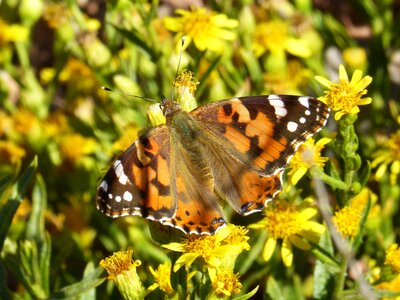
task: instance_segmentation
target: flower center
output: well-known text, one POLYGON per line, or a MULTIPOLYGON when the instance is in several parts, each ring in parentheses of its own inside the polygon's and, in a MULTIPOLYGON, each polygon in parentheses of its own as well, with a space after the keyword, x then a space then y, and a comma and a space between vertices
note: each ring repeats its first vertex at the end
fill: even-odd
POLYGON ((354 91, 354 90, 347 81, 340 81, 340 83, 332 84, 331 88, 327 94, 326 97, 328 104, 334 111, 343 110, 347 112, 351 112, 352 108, 357 105, 358 101, 362 95, 354 91))
POLYGON ((189 239, 186 245, 185 246, 185 253, 189 253, 190 252, 195 253, 199 255, 204 258, 210 256, 211 251, 216 247, 216 241, 215 236, 206 236, 204 235, 200 236, 194 235, 190 235, 189 239))
POLYGON ((271 205, 271 209, 267 209, 266 214, 266 228, 273 238, 277 239, 280 238, 282 239, 286 237, 298 234, 302 230, 298 220, 299 213, 296 211, 294 207, 279 204, 272 207, 271 205))
POLYGON ((209 34, 209 32, 212 26, 212 16, 205 11, 200 11, 196 12, 189 16, 191 17, 186 19, 185 27, 183 31, 187 33, 187 34, 195 39, 199 36, 204 35, 205 33, 209 34))

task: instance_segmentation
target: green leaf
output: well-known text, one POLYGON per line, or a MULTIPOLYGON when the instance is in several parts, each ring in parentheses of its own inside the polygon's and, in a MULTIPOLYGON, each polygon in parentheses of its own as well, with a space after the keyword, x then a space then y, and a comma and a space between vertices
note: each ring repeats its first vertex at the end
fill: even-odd
POLYGON ((0 180, 0 203, 3 203, 3 199, 9 194, 10 190, 9 190, 13 180, 13 175, 7 175, 0 180))
POLYGON ((358 179, 362 187, 365 187, 367 184, 368 180, 370 176, 371 170, 371 163, 368 161, 367 161, 364 167, 361 171, 358 179))
POLYGON ((7 287, 6 278, 6 271, 3 264, 0 259, 0 299, 7 300, 11 300, 13 299, 10 294, 7 287))
POLYGON ((217 67, 219 63, 222 58, 222 56, 217 56, 210 64, 206 71, 203 74, 201 78, 199 78, 199 84, 196 91, 196 96, 201 96, 203 92, 207 85, 207 79, 215 68, 217 67))
POLYGON ((82 281, 72 284, 61 289, 60 290, 49 297, 48 300, 65 299, 76 297, 77 297, 98 286, 106 280, 105 276, 104 278, 84 279, 82 281))
POLYGON ((109 24, 114 28, 124 37, 136 45, 150 55, 152 61, 156 62, 158 58, 156 52, 145 42, 144 38, 141 37, 137 31, 133 29, 131 30, 127 30, 116 25, 112 24, 109 24))
MULTIPOLYGON (((93 280, 98 278, 102 274, 104 270, 100 267, 96 268, 93 262, 89 262, 86 267, 84 271, 83 279, 86 280, 93 280)), ((95 287, 93 287, 80 295, 77 299, 86 300, 96 300, 96 291, 95 287)))
MULTIPOLYGON (((331 294, 333 290, 334 277, 334 273, 332 271, 332 267, 324 261, 318 259, 314 270, 313 279, 314 277, 313 298, 316 299, 330 299, 332 295, 331 294)), ((319 244, 320 248, 325 249, 329 255, 329 256, 333 257, 333 247, 332 242, 327 232, 322 235, 319 244)))
POLYGON ((258 290, 259 286, 257 286, 257 287, 253 289, 253 290, 246 294, 235 298, 233 299, 237 300, 245 300, 250 299, 255 295, 258 290))
POLYGON ((30 217, 28 223, 26 234, 26 239, 33 239, 39 242, 45 240, 45 217, 47 197, 45 184, 43 178, 38 174, 36 178, 35 186, 34 186, 32 194, 32 209, 30 217))
POLYGON ((286 298, 282 292, 283 288, 279 286, 277 281, 275 280, 273 276, 269 276, 267 282, 267 293, 272 299, 279 300, 285 300, 286 298))
POLYGON ((362 213, 357 236, 354 239, 352 243, 353 247, 352 247, 354 252, 359 248, 363 240, 364 233, 366 230, 366 224, 368 216, 371 206, 371 200, 370 193, 368 193, 368 199, 366 205, 363 210, 362 213))
MULTIPOLYGON (((34 176, 37 166, 37 157, 35 157, 29 166, 22 174, 17 180, 12 189, 10 197, 4 206, 0 209, 0 252, 1 252, 10 226, 14 215, 17 209, 21 203, 23 199, 27 189, 34 176)), ((4 181, 1 182, 4 183, 4 181)))

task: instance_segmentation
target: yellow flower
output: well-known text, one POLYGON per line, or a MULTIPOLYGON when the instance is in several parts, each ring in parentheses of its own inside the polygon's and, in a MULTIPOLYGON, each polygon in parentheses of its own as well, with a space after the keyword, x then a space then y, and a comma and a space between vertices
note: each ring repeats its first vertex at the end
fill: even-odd
POLYGON ((161 124, 165 124, 166 123, 166 119, 163 113, 159 103, 156 103, 149 106, 148 107, 146 112, 149 119, 151 125, 155 127, 161 124))
POLYGON ((316 222, 309 220, 317 214, 317 209, 309 206, 312 199, 308 199, 298 206, 291 202, 287 202, 283 200, 278 200, 268 205, 264 211, 265 217, 258 223, 250 225, 249 228, 260 229, 265 229, 268 234, 268 238, 264 247, 263 258, 267 261, 271 258, 276 246, 278 239, 282 239, 281 257, 285 266, 290 267, 293 261, 292 245, 303 250, 308 250, 312 247, 309 242, 318 242, 320 236, 325 230, 324 226, 316 222))
POLYGON ((315 79, 321 84, 329 89, 325 92, 325 96, 321 97, 320 99, 329 106, 332 110, 336 112, 335 116, 335 120, 339 120, 344 114, 356 114, 360 111, 358 106, 370 104, 372 100, 370 97, 362 98, 367 92, 366 88, 372 81, 372 77, 368 76, 362 77, 362 73, 359 69, 355 71, 350 81, 349 81, 347 73, 343 65, 339 65, 339 83, 332 83, 327 79, 320 76, 316 76, 315 79))
POLYGON ((264 22, 257 25, 254 38, 253 44, 253 48, 256 56, 258 57, 268 51, 273 55, 277 55, 279 56, 286 51, 291 54, 298 57, 308 57, 312 54, 309 46, 305 40, 299 39, 291 36, 289 32, 289 25, 281 20, 273 20, 268 22, 264 22))
POLYGON ((367 55, 365 49, 366 48, 358 47, 351 47, 344 50, 342 55, 344 60, 345 64, 353 69, 361 69, 361 70, 365 69, 367 61, 367 55))
POLYGON ((128 249, 127 251, 121 251, 113 253, 113 255, 104 259, 100 261, 100 266, 104 268, 108 273, 108 279, 113 280, 116 284, 120 292, 125 299, 144 299, 145 290, 137 273, 136 269, 141 265, 141 261, 137 260, 133 261, 132 257, 133 251, 128 249))
POLYGON ((364 188, 362 191, 351 199, 350 200, 350 205, 346 206, 341 209, 337 211, 333 217, 333 221, 336 227, 339 232, 343 237, 354 238, 357 234, 359 230, 360 223, 363 211, 366 206, 371 194, 368 188, 364 188))
POLYGON ((373 154, 374 159, 371 164, 373 168, 378 167, 375 175, 376 179, 380 180, 385 174, 390 164, 390 183, 395 186, 397 179, 400 172, 400 129, 397 132, 391 135, 389 140, 385 143, 384 148, 377 151, 373 154))
POLYGON ((173 288, 172 288, 170 279, 171 275, 171 264, 169 261, 158 266, 157 270, 155 270, 150 266, 149 268, 156 281, 156 282, 147 289, 149 292, 154 290, 158 288, 168 295, 172 295, 174 292, 173 288))
MULTIPOLYGON (((399 292, 400 294, 400 274, 394 278, 394 279, 389 282, 384 282, 379 284, 375 286, 374 287, 379 290, 379 289, 386 290, 394 292, 399 292)), ((381 298, 381 300, 400 300, 400 296, 396 296, 398 297, 393 297, 381 298)))
POLYGON ((222 52, 225 47, 224 41, 231 41, 235 39, 235 33, 231 31, 238 26, 238 21, 233 19, 229 19, 225 14, 217 14, 204 8, 197 8, 191 11, 187 11, 182 9, 177 9, 176 13, 181 16, 177 17, 165 17, 163 21, 166 28, 171 31, 178 32, 176 39, 180 45, 181 37, 185 37, 184 49, 193 41, 196 47, 201 51, 210 50, 216 52, 222 52))
POLYGON ((20 25, 15 24, 11 25, 10 25, 6 23, 1 19, 0 20, 0 46, 4 45, 9 42, 16 42, 25 41, 28 37, 28 33, 29 35, 28 29, 20 25))
POLYGON ((196 100, 194 96, 194 93, 199 83, 193 76, 192 72, 185 69, 181 73, 176 79, 174 83, 175 87, 176 95, 177 96, 176 101, 181 105, 182 109, 186 111, 190 111, 197 107, 196 100))
POLYGON ((172 243, 163 245, 163 247, 173 251, 182 252, 184 253, 175 262, 173 270, 175 272, 185 265, 189 267, 197 258, 201 258, 206 265, 212 267, 217 267, 221 265, 233 267, 236 257, 244 250, 248 250, 251 248, 247 242, 248 238, 246 235, 247 230, 228 223, 228 225, 220 229, 213 235, 190 235, 181 243, 172 243))
POLYGON ((358 212, 362 212, 366 206, 369 199, 372 195, 371 191, 367 188, 363 188, 359 194, 350 199, 350 206, 354 209, 360 211, 358 212))
POLYGON ((392 244, 386 251, 385 264, 390 266, 393 272, 398 273, 400 273, 400 252, 399 245, 395 244, 392 244))
POLYGON ((26 152, 24 148, 22 148, 11 141, 8 141, 0 140, 0 162, 2 163, 14 165, 19 164, 26 154, 26 152))
POLYGON ((321 156, 321 153, 325 145, 331 142, 333 139, 326 137, 319 139, 316 143, 313 138, 309 138, 306 142, 301 145, 290 162, 289 166, 290 170, 288 174, 291 184, 296 185, 300 179, 304 176, 309 169, 313 167, 324 167, 325 162, 330 158, 321 156))
POLYGON ((116 151, 123 151, 127 149, 137 137, 139 132, 139 128, 135 125, 131 125, 125 128, 124 127, 123 133, 120 137, 119 139, 114 142, 112 148, 114 154, 115 152, 116 151))
POLYGON ((242 286, 239 280, 239 274, 237 273, 235 274, 231 268, 219 267, 221 268, 209 268, 208 271, 212 285, 213 289, 213 293, 218 297, 230 297, 240 293, 242 286))
POLYGON ((61 2, 56 2, 58 3, 47 3, 44 9, 43 13, 43 17, 47 22, 49 27, 52 28, 58 28, 67 23, 69 18, 71 14, 66 4, 61 2))
POLYGON ((333 221, 336 227, 339 232, 343 237, 354 238, 358 232, 361 218, 361 214, 359 210, 351 206, 347 206, 337 211, 333 217, 333 221))
POLYGON ((85 155, 93 153, 96 147, 96 143, 94 139, 85 137, 81 135, 76 133, 71 133, 73 134, 68 134, 62 137, 60 148, 61 154, 63 159, 74 162, 78 162, 80 158, 85 155))
POLYGON ((303 66, 296 58, 289 60, 285 69, 286 72, 266 72, 263 77, 266 90, 270 93, 279 94, 301 94, 301 88, 306 85, 311 77, 311 71, 303 66))
POLYGON ((66 83, 71 86, 75 88, 77 91, 81 91, 92 92, 92 90, 98 86, 94 76, 90 68, 85 64, 79 60, 74 58, 70 58, 60 73, 60 81, 66 83))

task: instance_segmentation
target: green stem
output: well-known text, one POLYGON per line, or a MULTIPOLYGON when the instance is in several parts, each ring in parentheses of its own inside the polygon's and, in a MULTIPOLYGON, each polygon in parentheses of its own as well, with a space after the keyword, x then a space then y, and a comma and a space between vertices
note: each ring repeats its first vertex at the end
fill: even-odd
POLYGON ((347 265, 348 261, 346 257, 344 256, 342 256, 342 260, 340 264, 340 270, 336 278, 333 290, 332 299, 341 299, 341 296, 343 292, 344 285, 347 272, 347 265))

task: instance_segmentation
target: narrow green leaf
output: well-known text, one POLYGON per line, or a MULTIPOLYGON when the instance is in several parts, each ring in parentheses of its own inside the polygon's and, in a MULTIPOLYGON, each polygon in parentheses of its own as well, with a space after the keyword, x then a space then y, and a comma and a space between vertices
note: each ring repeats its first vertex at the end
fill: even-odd
MULTIPOLYGON (((93 262, 89 262, 86 267, 84 271, 83 279, 88 280, 93 279, 93 280, 99 277, 100 277, 104 270, 100 267, 96 268, 93 262)), ((96 300, 96 290, 94 287, 83 293, 79 295, 78 299, 85 300, 96 300)))
MULTIPOLYGON (((334 276, 330 266, 324 261, 318 259, 314 270, 313 279, 314 277, 313 298, 316 299, 330 299, 332 295, 331 294, 333 290, 334 276)), ((329 254, 332 258, 333 248, 332 242, 327 232, 322 235, 320 240, 319 245, 321 249, 325 249, 329 254)))
POLYGON ((105 276, 104 278, 87 279, 83 279, 82 281, 72 284, 61 289, 60 290, 49 297, 48 300, 65 299, 76 297, 98 286, 106 280, 105 276))
POLYGON ((28 223, 26 234, 26 239, 33 239, 40 243, 42 241, 45 239, 45 216, 47 197, 45 184, 43 178, 38 174, 36 178, 35 186, 34 186, 32 194, 32 209, 30 217, 28 223))
POLYGON ((41 278, 40 279, 43 290, 48 294, 50 293, 50 274, 49 276, 50 270, 51 248, 51 240, 50 236, 48 232, 46 232, 45 235, 43 242, 40 247, 39 265, 41 278))
POLYGON ((110 24, 114 29, 118 31, 121 35, 136 45, 150 55, 152 61, 157 61, 157 55, 153 49, 147 44, 143 38, 139 36, 139 34, 136 30, 132 29, 133 30, 127 30, 116 25, 112 24, 110 24))
POLYGON ((17 209, 21 203, 28 187, 28 186, 33 178, 37 167, 37 158, 35 157, 29 166, 22 174, 17 180, 13 187, 9 200, 6 203, 0 210, 0 251, 1 253, 4 243, 6 237, 14 215, 17 209))
POLYGON ((6 280, 6 271, 3 264, 0 259, 0 299, 7 300, 11 300, 13 299, 10 294, 7 287, 6 280))
POLYGON ((207 85, 205 84, 207 83, 206 80, 210 75, 213 70, 217 67, 219 63, 222 58, 222 56, 218 56, 212 61, 208 68, 204 73, 203 76, 199 79, 199 83, 200 82, 196 91, 196 96, 202 95, 204 89, 207 85))
POLYGON ((286 299, 282 292, 283 289, 279 286, 276 280, 275 280, 273 276, 269 276, 267 282, 267 286, 266 290, 268 295, 273 299, 278 300, 284 300, 286 299))
POLYGON ((253 290, 246 294, 235 298, 233 299, 237 300, 245 300, 250 299, 255 295, 258 290, 259 286, 257 286, 257 287, 253 289, 253 290))
POLYGON ((3 197, 4 199, 9 192, 9 189, 13 180, 13 175, 8 175, 0 179, 0 205, 3 201, 3 197))
POLYGON ((9 270, 12 270, 13 274, 17 279, 25 288, 30 295, 32 295, 37 296, 36 291, 31 283, 31 281, 29 275, 25 273, 22 267, 21 266, 21 262, 18 261, 11 257, 6 257, 5 260, 6 265, 9 270))
POLYGON ((359 176, 359 181, 362 187, 365 187, 367 184, 369 177, 370 179, 371 168, 371 164, 368 160, 362 169, 359 176))

